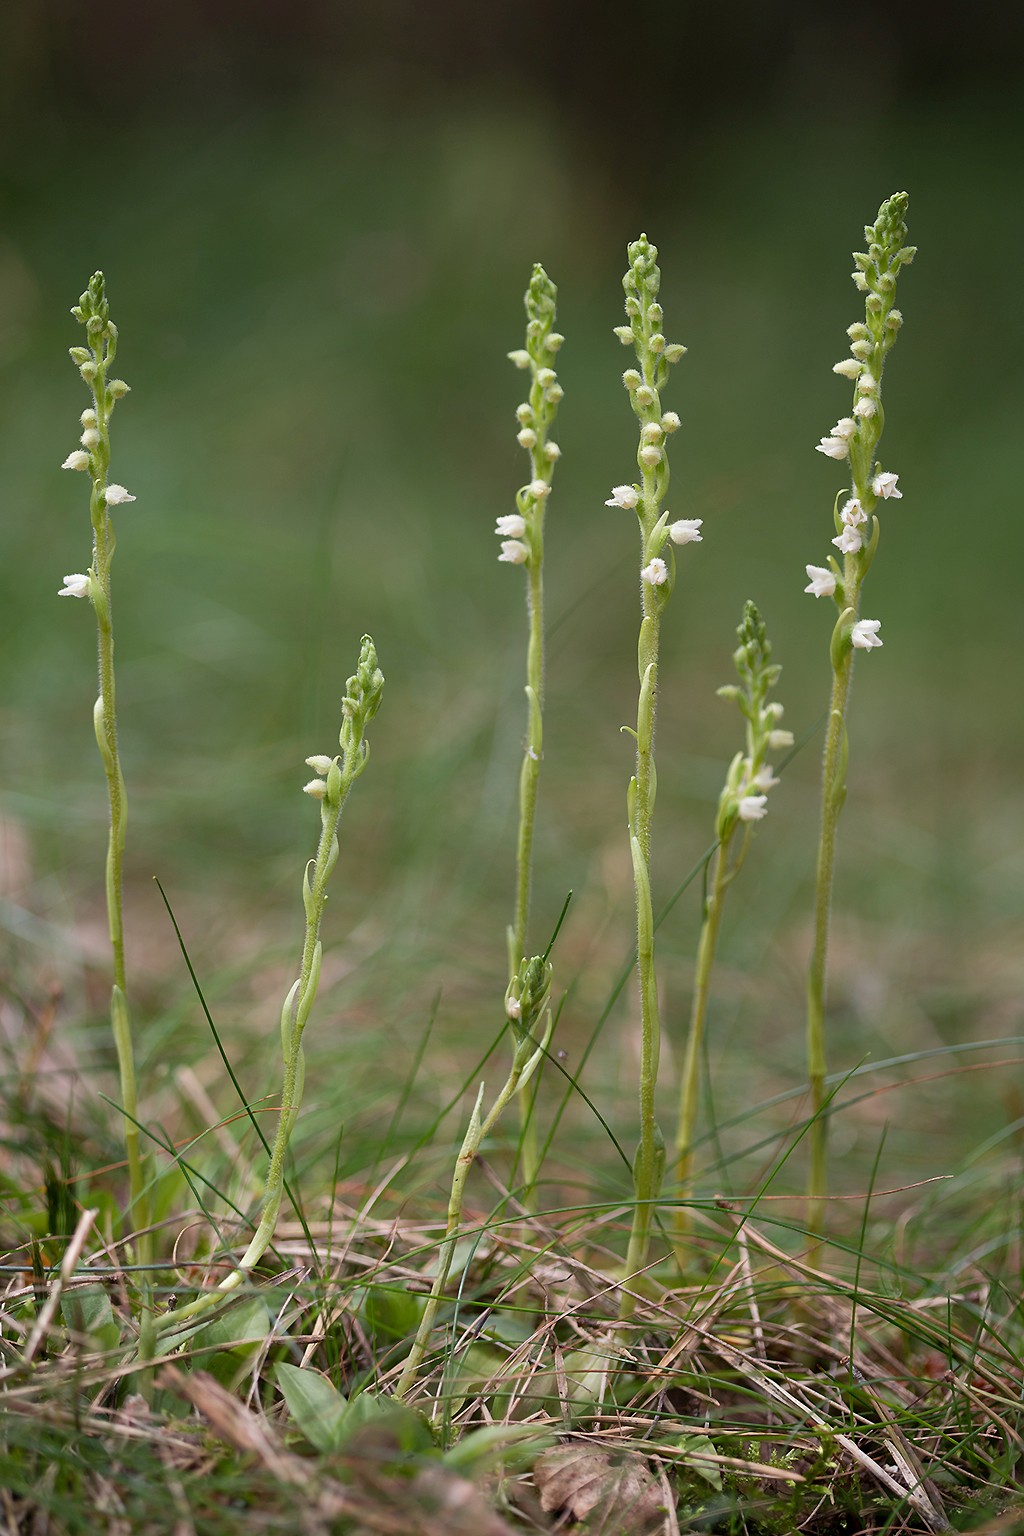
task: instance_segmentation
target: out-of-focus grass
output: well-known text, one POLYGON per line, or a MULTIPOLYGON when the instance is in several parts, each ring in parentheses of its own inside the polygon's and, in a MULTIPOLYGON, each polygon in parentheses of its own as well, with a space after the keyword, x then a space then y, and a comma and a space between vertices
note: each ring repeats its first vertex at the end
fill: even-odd
MULTIPOLYGON (((306 753, 329 750, 338 700, 360 633, 373 632, 389 682, 369 772, 352 799, 329 921, 325 1003, 310 1032, 307 1136, 335 1135, 339 1116, 380 1115, 395 1091, 379 1064, 409 1053, 438 986, 445 990, 422 1092, 439 1103, 499 1025, 522 707, 520 582, 497 563, 491 527, 525 470, 512 431, 520 381, 503 357, 522 335, 520 297, 533 259, 543 259, 560 288, 563 457, 549 519, 551 648, 536 887, 537 949, 570 886, 577 894, 558 957, 562 985, 578 972, 563 1039, 571 1068, 629 943, 629 876, 623 831, 636 618, 634 526, 602 501, 632 469, 635 432, 617 379, 624 355, 614 340, 630 200, 546 125, 482 107, 399 123, 268 117, 217 129, 171 121, 110 141, 102 199, 69 161, 9 208, 0 249, 5 558, 0 571, 4 812, 30 837, 29 871, 11 890, 16 906, 64 925, 70 957, 18 940, 17 972, 62 973, 78 1011, 99 908, 103 805, 90 722, 94 664, 90 614, 55 598, 60 576, 88 562, 88 527, 81 481, 59 472, 85 398, 64 350, 78 338, 67 310, 95 266, 106 270, 131 395, 115 420, 114 472, 139 498, 121 517, 115 572, 122 746, 131 806, 130 958, 150 1003, 141 1052, 155 1083, 163 1064, 207 1053, 206 1038, 148 875, 164 877, 228 1035, 267 1043, 245 1063, 249 1092, 274 1088, 276 1009, 299 930, 298 881, 316 823, 300 793, 306 753)), ((1023 880, 1016 780, 1021 728, 1013 681, 1022 537, 1014 450, 1021 411, 1020 205, 1006 195, 1021 152, 1019 123, 968 100, 890 118, 853 150, 847 128, 745 122, 695 161, 678 145, 642 223, 661 247, 668 331, 691 347, 665 402, 684 416, 673 454, 673 512, 705 518, 705 543, 687 556, 665 638, 656 873, 664 898, 707 844, 721 774, 734 749, 732 714, 717 703, 744 597, 759 601, 785 670, 779 692, 798 737, 824 710, 831 611, 801 595, 803 563, 824 558, 839 476, 812 446, 848 404, 848 387, 829 373, 858 308, 846 256, 884 195, 906 185, 919 259, 900 284, 907 324, 887 377, 885 455, 906 493, 888 515, 865 609, 883 620, 884 652, 858 665, 833 967, 834 1065, 1015 1030, 1020 964, 1009 938, 1023 880)), ((802 998, 817 802, 817 737, 788 771, 728 915, 711 1030, 717 1112, 723 1116, 802 1077, 802 998)), ((904 1174, 960 1154, 961 1102, 993 1103, 980 1073, 969 1096, 890 1097, 902 1131, 886 1158, 904 1174)), ((667 1125, 698 917, 696 887, 664 926, 667 1125)), ((632 1137, 633 1050, 624 1001, 593 1060, 587 1083, 632 1137)), ((877 1125, 851 1115, 843 1146, 870 1154, 877 1125)))

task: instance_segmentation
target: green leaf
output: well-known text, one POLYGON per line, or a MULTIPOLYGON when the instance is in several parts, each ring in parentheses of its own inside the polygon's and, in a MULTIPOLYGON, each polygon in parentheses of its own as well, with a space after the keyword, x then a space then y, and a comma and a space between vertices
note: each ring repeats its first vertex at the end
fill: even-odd
POLYGON ((363 1313, 367 1326, 378 1336, 391 1340, 410 1339, 415 1335, 425 1306, 426 1298, 395 1286, 370 1285, 364 1293, 363 1313))
POLYGON ((316 1371, 282 1363, 275 1368, 275 1378, 295 1425, 316 1449, 325 1452, 337 1450, 343 1441, 343 1424, 349 1410, 348 1401, 330 1382, 316 1371))
POLYGON ((73 1287, 64 1293, 61 1300, 61 1311, 66 1327, 74 1332, 87 1335, 99 1350, 111 1350, 117 1347, 121 1340, 121 1327, 113 1312, 109 1295, 101 1284, 73 1287))

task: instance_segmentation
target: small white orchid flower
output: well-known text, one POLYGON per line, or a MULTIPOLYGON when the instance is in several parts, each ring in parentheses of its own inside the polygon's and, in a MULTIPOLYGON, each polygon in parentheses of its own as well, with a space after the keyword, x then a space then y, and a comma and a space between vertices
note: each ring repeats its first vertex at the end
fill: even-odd
POLYGON ((857 431, 857 421, 852 417, 845 417, 839 419, 833 428, 831 435, 838 438, 847 439, 851 438, 857 431))
POLYGON ((501 547, 501 552, 498 557, 499 562, 504 562, 516 564, 523 564, 529 556, 529 550, 526 544, 515 538, 503 540, 501 547))
POLYGON ((776 786, 780 782, 779 778, 773 775, 772 768, 768 765, 764 765, 753 777, 750 782, 757 789, 761 791, 767 791, 776 786))
POLYGON ((534 478, 529 484, 527 488, 528 494, 533 498, 537 500, 542 500, 550 494, 552 488, 550 483, 540 478, 534 478))
POLYGON ((666 582, 668 575, 668 568, 664 560, 659 557, 654 557, 647 566, 642 569, 641 574, 644 581, 653 586, 658 586, 666 582))
POLYGON ((104 491, 104 498, 108 506, 115 506, 136 501, 135 496, 129 493, 126 488, 118 484, 110 484, 104 491))
POLYGON ((95 448, 100 442, 100 434, 96 428, 91 427, 85 429, 80 437, 80 441, 85 448, 90 449, 95 448))
POLYGON ((880 620, 863 619, 856 622, 852 627, 851 638, 853 646, 857 648, 866 649, 880 647, 884 644, 877 634, 880 627, 880 620))
POLYGON ((871 490, 878 497, 882 499, 902 499, 902 492, 897 488, 898 474, 887 472, 880 472, 871 480, 871 490))
POLYGON ((526 530, 526 521, 520 514, 508 514, 497 517, 494 532, 499 536, 514 539, 521 539, 526 530))
POLYGON ((832 371, 837 374, 851 380, 857 379, 863 370, 863 363, 858 359, 851 357, 842 360, 834 365, 832 371))
POLYGON ((702 536, 699 531, 702 526, 703 519, 680 519, 669 525, 667 530, 672 541, 679 545, 702 541, 702 536))
POLYGON ((859 418, 867 419, 875 415, 876 411, 876 402, 870 397, 859 399, 854 408, 854 415, 859 418))
POLYGON ((334 760, 332 757, 322 754, 317 754, 306 758, 305 763, 313 769, 316 773, 325 777, 329 771, 334 760))
POLYGON ((59 590, 58 595, 85 598, 89 597, 90 591, 90 578, 88 574, 80 573, 72 573, 64 576, 64 586, 59 590))
POLYGON ((773 750, 780 750, 794 745, 794 735, 789 729, 774 729, 768 733, 767 741, 769 747, 773 750))
POLYGON ((88 470, 91 461, 89 453, 81 449, 71 452, 61 465, 61 469, 81 471, 88 470))
POLYGON ((661 462, 663 455, 661 448, 652 444, 647 444, 640 449, 638 457, 642 464, 648 468, 653 468, 661 462))
POLYGON ((633 486, 621 485, 613 488, 612 496, 605 501, 605 505, 617 507, 628 510, 636 509, 639 499, 639 494, 633 486))
POLYGON ((746 822, 752 822, 762 819, 767 813, 767 796, 763 794, 748 794, 739 800, 737 808, 739 819, 746 822))
POLYGON ((515 1021, 520 1019, 522 1015, 522 1008, 521 1001, 514 997, 509 997, 506 1002, 506 1014, 509 1019, 515 1021))
POLYGON ((303 786, 303 792, 313 798, 321 801, 325 798, 328 786, 325 780, 321 778, 315 778, 303 786))
POLYGON ((529 368, 531 360, 528 352, 522 348, 508 352, 507 357, 514 365, 518 369, 524 370, 529 368))
POLYGON ((851 497, 845 503, 841 510, 840 515, 842 522, 848 527, 856 527, 867 522, 867 515, 857 497, 851 497))
POLYGON ((537 442, 537 433, 530 427, 523 427, 517 435, 517 441, 521 447, 528 450, 534 448, 537 442))
POLYGON ((862 540, 860 532, 855 528, 846 526, 839 535, 832 539, 832 543, 844 554, 858 552, 862 547, 862 540))
POLYGON ((820 452, 829 457, 837 460, 847 457, 849 450, 849 444, 843 437, 827 436, 821 439, 815 450, 820 452))
POLYGON ((802 590, 818 598, 825 596, 833 596, 836 590, 837 582, 835 574, 828 568, 820 567, 808 563, 805 568, 807 574, 810 579, 809 584, 802 590))

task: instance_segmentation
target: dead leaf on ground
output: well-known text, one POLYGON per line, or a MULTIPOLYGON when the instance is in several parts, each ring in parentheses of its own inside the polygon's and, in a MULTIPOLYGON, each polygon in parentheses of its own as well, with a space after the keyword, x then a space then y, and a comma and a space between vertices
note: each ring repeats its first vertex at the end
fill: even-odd
POLYGON ((587 1536, 662 1536, 667 1529, 665 1500, 661 1487, 642 1456, 634 1452, 605 1450, 580 1440, 544 1454, 535 1464, 534 1475, 544 1511, 586 1525, 587 1536))

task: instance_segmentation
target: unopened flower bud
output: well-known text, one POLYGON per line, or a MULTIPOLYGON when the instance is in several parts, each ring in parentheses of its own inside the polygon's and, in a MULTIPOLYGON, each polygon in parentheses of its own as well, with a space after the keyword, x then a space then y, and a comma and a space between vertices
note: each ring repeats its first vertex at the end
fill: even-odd
POLYGON ((566 338, 561 333, 551 332, 548 336, 545 344, 547 349, 553 353, 557 353, 564 344, 566 338))
POLYGON ((104 498, 108 506, 115 506, 136 501, 135 496, 129 493, 126 488, 118 484, 112 484, 107 486, 104 492, 104 498))
POLYGON ((769 747, 773 750, 780 750, 794 745, 794 737, 792 732, 786 729, 774 729, 769 732, 767 739, 769 747))
POLYGON ((640 449, 638 456, 640 462, 647 468, 653 468, 661 462, 663 456, 661 448, 648 444, 640 449))
POLYGON ((517 435, 517 440, 520 446, 527 450, 533 449, 536 445, 537 441, 537 435, 535 430, 529 427, 523 427, 517 435))
POLYGON ((896 331, 903 325, 903 316, 901 310, 894 308, 890 310, 885 319, 886 328, 896 331))
POLYGON ((851 345, 851 351, 854 357, 860 361, 865 362, 871 357, 873 350, 873 346, 871 341, 862 339, 854 341, 851 345))
POLYGON ((318 775, 326 776, 330 769, 334 760, 331 756, 321 754, 308 757, 305 760, 306 765, 310 766, 318 775))
POLYGON ((876 315, 881 313, 884 307, 883 300, 878 293, 871 292, 865 302, 865 307, 868 312, 876 315))
POLYGON ((80 441, 85 448, 92 449, 99 445, 101 440, 99 431, 94 427, 89 427, 81 434, 80 441))
POLYGON ((613 332, 620 341, 623 346, 630 346, 633 342, 633 332, 631 327, 627 325, 621 325, 613 328, 613 332))
POLYGON ((664 434, 662 427, 660 423, 648 423, 643 426, 641 434, 641 438, 644 443, 659 443, 664 434))
POLYGON ((656 397, 654 390, 649 386, 645 384, 641 384, 635 391, 635 397, 636 401, 643 409, 651 406, 655 403, 656 397))
POLYGON ((83 428, 97 427, 97 414, 94 408, 88 408, 80 414, 80 421, 83 428))
POLYGON ((834 364, 832 371, 837 374, 852 380, 857 378, 862 371, 863 365, 856 357, 850 357, 834 364))
POLYGON ((562 387, 559 383, 555 382, 545 390, 545 397, 548 402, 552 404, 556 404, 560 402, 564 396, 564 391, 562 387))
POLYGON ((530 354, 525 350, 521 348, 508 352, 507 357, 517 369, 524 370, 530 366, 530 354))
POLYGON ((546 389, 555 383, 557 375, 553 369, 546 367, 538 369, 536 376, 537 382, 541 387, 546 389))
POLYGON ((866 277, 859 269, 856 269, 850 274, 856 288, 861 292, 868 293, 868 285, 866 277))
POLYGON ((684 344, 674 343, 666 345, 662 354, 666 361, 673 364, 677 362, 685 355, 687 349, 684 344))
POLYGON ((863 321, 856 321, 847 328, 847 334, 851 341, 870 340, 871 334, 869 329, 863 321))
POLYGON ((82 378, 86 383, 90 384, 94 382, 97 376, 97 365, 91 360, 83 363, 80 367, 80 373, 82 378))
POLYGON ((561 454, 561 450, 559 444, 553 441, 550 441, 544 445, 543 454, 544 457, 553 462, 560 458, 561 454))
POLYGON ((550 483, 540 478, 534 478, 529 484, 527 490, 529 495, 538 500, 542 500, 550 494, 552 488, 550 483))
POLYGON ((666 434, 673 433, 679 429, 681 425, 681 420, 678 414, 672 410, 663 414, 661 418, 661 427, 666 434))
POLYGON ((90 466, 90 455, 83 450, 75 450, 62 462, 61 469, 83 471, 88 470, 90 466))
POLYGON ((125 381, 119 378, 116 378, 108 382, 108 392, 114 400, 119 399, 124 397, 128 393, 130 388, 125 381))
POLYGON ((303 792, 315 799, 321 801, 325 798, 327 792, 328 786, 325 779, 317 777, 307 783, 303 787, 303 792))
POLYGON ((523 402, 516 409, 516 418, 521 425, 529 425, 533 423, 534 417, 533 409, 527 402, 523 402))
POLYGON ((90 361, 92 355, 88 348, 76 346, 69 349, 69 354, 73 362, 80 367, 82 365, 90 361))
POLYGON ((666 346, 666 341, 664 336, 659 332, 651 336, 648 344, 651 351, 657 354, 663 352, 666 346))
POLYGON ((622 377, 622 381, 627 390, 634 391, 642 385, 642 376, 635 368, 631 368, 624 371, 622 377))

